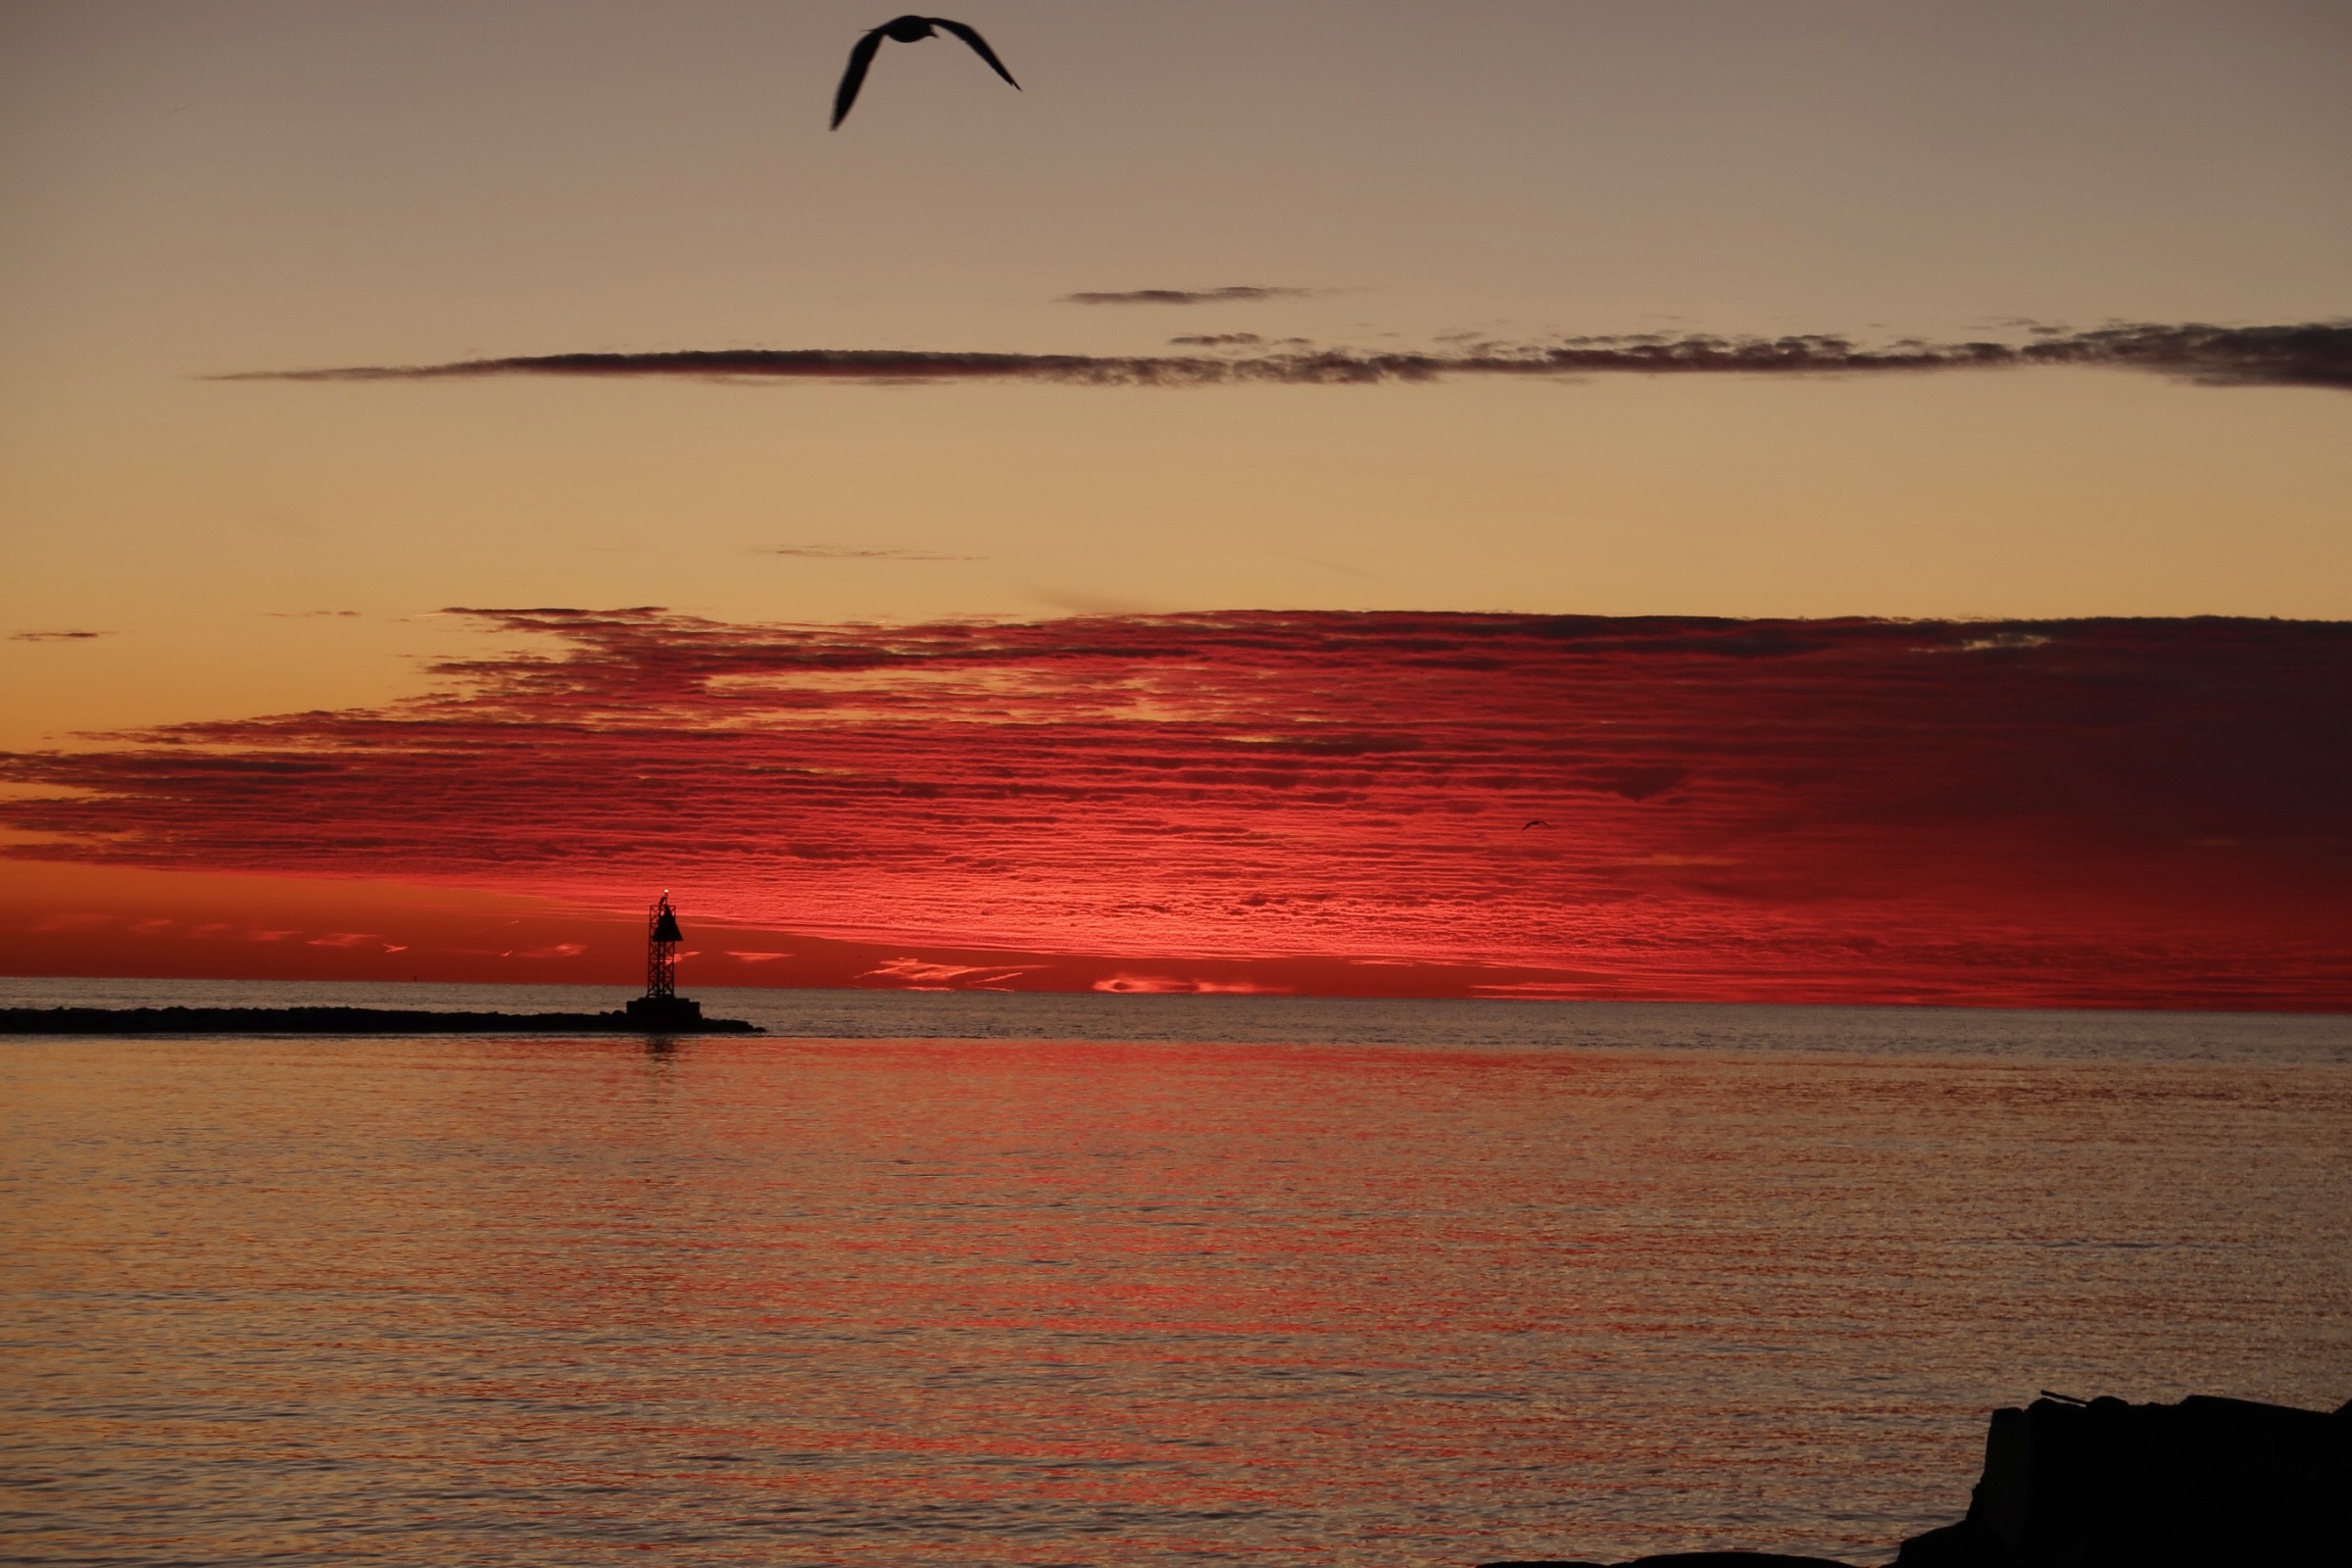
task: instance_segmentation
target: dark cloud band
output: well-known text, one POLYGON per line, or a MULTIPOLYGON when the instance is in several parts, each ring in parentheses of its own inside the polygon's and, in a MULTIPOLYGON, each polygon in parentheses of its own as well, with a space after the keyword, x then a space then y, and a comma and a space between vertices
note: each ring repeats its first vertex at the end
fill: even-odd
POLYGON ((301 381, 430 380, 499 376, 649 377, 917 383, 1010 381, 1089 386, 1360 385, 1487 376, 1564 377, 1618 373, 1662 374, 1817 375, 2057 366, 2108 367, 2147 370, 2215 385, 2299 386, 2352 389, 2352 322, 2278 326, 2131 325, 2041 336, 2024 343, 1905 341, 1871 348, 1835 336, 1731 338, 1708 335, 1572 338, 1549 344, 1486 344, 1441 353, 1301 349, 1244 356, 1166 355, 1123 356, 880 350, 732 350, 565 354, 464 361, 437 365, 242 372, 220 379, 301 381))

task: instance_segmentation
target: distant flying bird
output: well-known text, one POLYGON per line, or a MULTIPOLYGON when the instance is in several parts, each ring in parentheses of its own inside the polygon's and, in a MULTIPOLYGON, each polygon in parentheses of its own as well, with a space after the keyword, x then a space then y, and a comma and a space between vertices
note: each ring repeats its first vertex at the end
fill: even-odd
POLYGON ((905 14, 864 33, 854 47, 836 96, 831 126, 837 129, 854 104, 883 39, 909 43, 937 36, 935 28, 943 28, 961 39, 1003 78, 1018 90, 1019 85, 977 30, 966 24, 947 19, 905 14))

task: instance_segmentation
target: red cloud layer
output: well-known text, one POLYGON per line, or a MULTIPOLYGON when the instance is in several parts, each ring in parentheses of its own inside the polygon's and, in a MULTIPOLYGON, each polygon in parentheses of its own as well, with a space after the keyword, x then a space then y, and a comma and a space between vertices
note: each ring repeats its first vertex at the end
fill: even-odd
MULTIPOLYGON (((1265 612, 897 628, 725 625, 657 612, 482 612, 527 641, 520 653, 445 666, 446 691, 402 707, 179 727, 88 753, 13 757, 6 775, 44 792, 0 811, 8 825, 51 837, 42 858, 197 870, 439 882, 624 908, 668 884, 703 917, 905 951, 888 983, 1430 991, 1436 972, 1537 991, 1729 998, 2352 1006, 2351 625, 2213 620, 1959 624, 1265 612)), ((799 978, 762 961, 745 979, 799 978)))

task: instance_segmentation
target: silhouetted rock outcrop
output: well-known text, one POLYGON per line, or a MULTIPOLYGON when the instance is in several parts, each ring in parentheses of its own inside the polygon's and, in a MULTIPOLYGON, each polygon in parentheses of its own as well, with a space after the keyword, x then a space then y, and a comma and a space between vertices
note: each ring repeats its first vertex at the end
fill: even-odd
POLYGON ((1964 1521, 1906 1542, 1895 1568, 2267 1568, 2352 1562, 2352 1403, 2331 1413, 2194 1395, 2175 1404, 2131 1404, 2113 1397, 2080 1401, 2051 1396, 1993 1413, 1983 1473, 1964 1521))
MULTIPOLYGON (((1993 1412, 1983 1471, 1965 1519, 1903 1543, 1892 1568, 2328 1568, 2352 1562, 2352 1401, 2332 1413, 2195 1395, 2174 1404, 2132 1404, 2111 1397, 2084 1401, 2056 1396, 1993 1412)), ((1846 1568, 1828 1559, 1735 1551, 1650 1555, 1613 1568, 1846 1568)), ((1612 1568, 1586 1560, 1543 1559, 1483 1564, 1480 1568, 1612 1568)))

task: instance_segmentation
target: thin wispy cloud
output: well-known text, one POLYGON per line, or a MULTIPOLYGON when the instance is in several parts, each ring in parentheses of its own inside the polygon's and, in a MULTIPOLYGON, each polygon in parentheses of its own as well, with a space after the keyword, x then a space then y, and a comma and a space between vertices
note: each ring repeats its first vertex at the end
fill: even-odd
POLYGON ((13 633, 10 640, 36 643, 84 641, 115 635, 110 631, 75 629, 59 629, 55 630, 29 630, 13 633))
POLYGON ((1268 300, 1310 297, 1328 291, 1310 288, 1256 285, 1241 285, 1196 290, 1154 288, 1119 291, 1089 291, 1062 296, 1059 302, 1086 305, 1130 305, 1182 306, 1261 302, 1268 300))
POLYGON ((217 379, 349 382, 455 379, 502 376, 669 377, 743 381, 832 381, 886 384, 1006 381, 1108 387, 1428 383, 1460 378, 1573 378, 1613 374, 1784 376, 1896 374, 2047 367, 2102 367, 2149 371, 2211 385, 2352 388, 2352 321, 2275 326, 2124 325, 2078 332, 2051 331, 2023 342, 1900 340, 1875 347, 1825 334, 1743 339, 1703 334, 1579 337, 1523 345, 1484 343, 1445 352, 1289 348, 1263 354, 1120 356, 898 350, 708 350, 565 354, 464 361, 422 366, 381 366, 239 372, 217 379))
POLYGON ((919 563, 953 563, 981 561, 983 557, 893 548, 855 548, 816 544, 755 547, 758 554, 798 559, 845 561, 886 561, 919 563))

